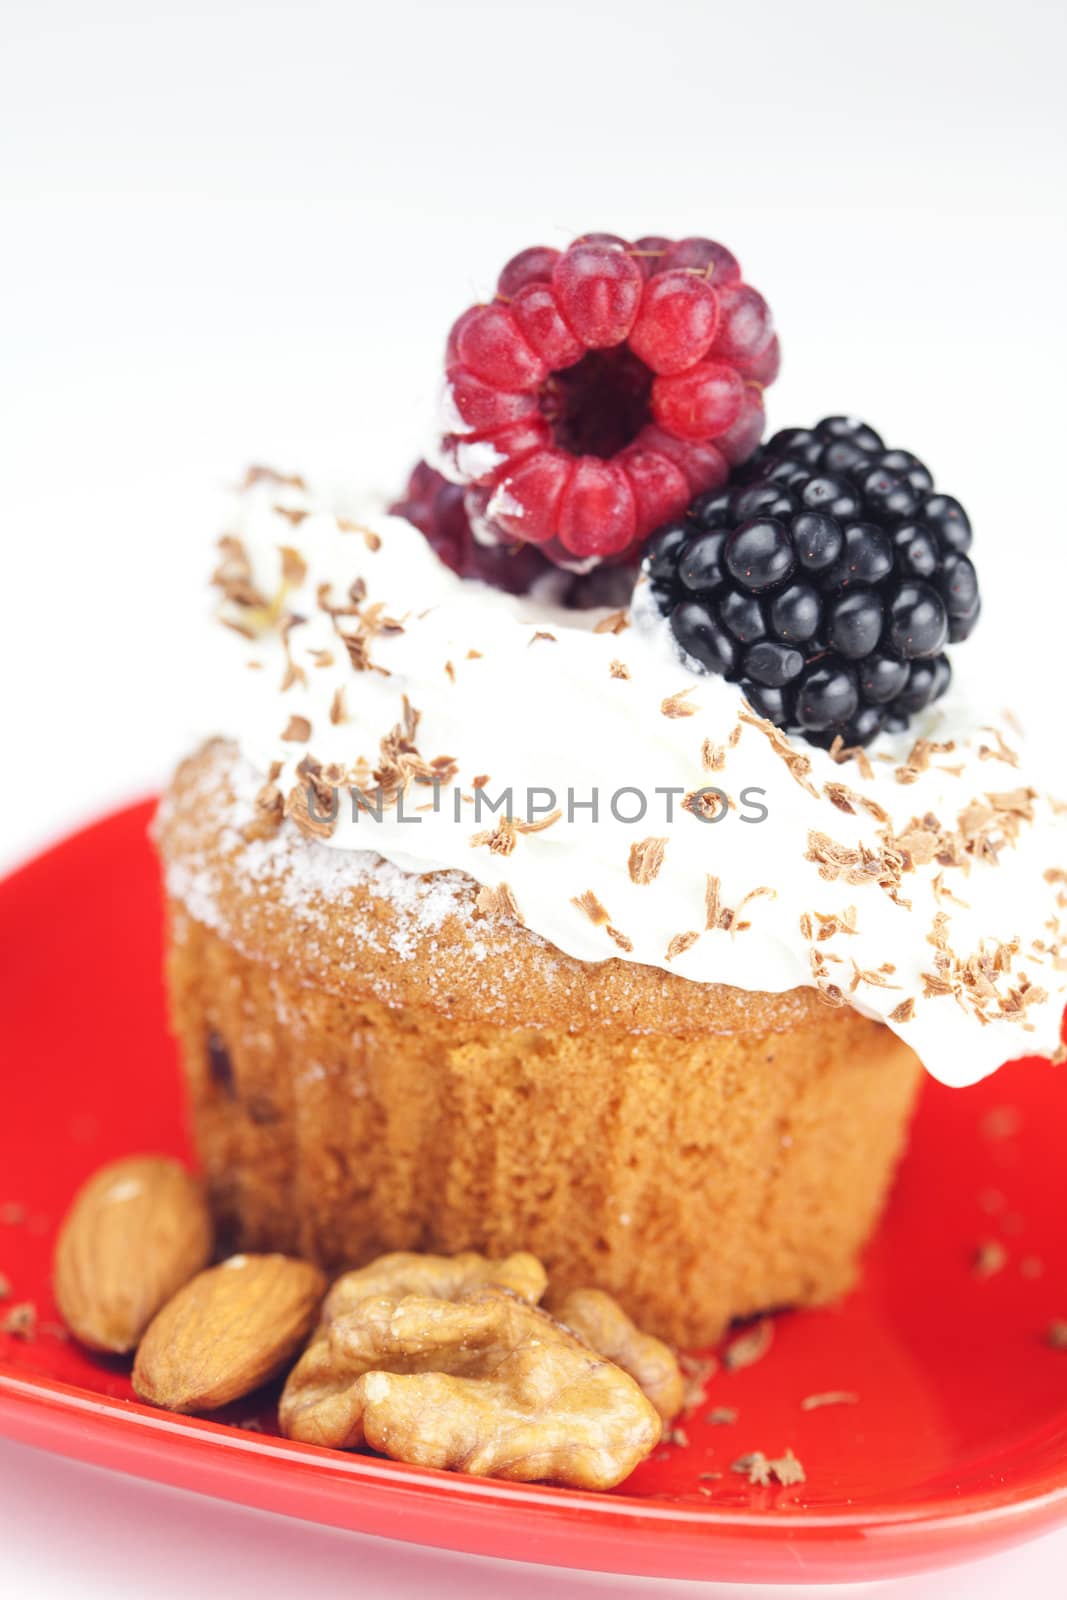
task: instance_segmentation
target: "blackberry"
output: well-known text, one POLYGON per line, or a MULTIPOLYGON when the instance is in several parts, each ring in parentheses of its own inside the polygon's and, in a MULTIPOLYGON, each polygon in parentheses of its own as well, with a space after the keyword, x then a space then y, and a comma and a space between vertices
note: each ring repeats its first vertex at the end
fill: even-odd
POLYGON ((952 676, 945 646, 966 639, 979 619, 980 600, 967 515, 958 501, 937 491, 927 466, 907 450, 887 449, 876 431, 854 417, 829 417, 810 429, 793 428, 777 434, 720 490, 698 496, 682 516, 658 529, 646 548, 644 566, 658 608, 668 619, 677 642, 702 668, 737 682, 757 712, 825 747, 839 736, 849 745, 867 745, 881 730, 898 731, 947 690, 952 676))

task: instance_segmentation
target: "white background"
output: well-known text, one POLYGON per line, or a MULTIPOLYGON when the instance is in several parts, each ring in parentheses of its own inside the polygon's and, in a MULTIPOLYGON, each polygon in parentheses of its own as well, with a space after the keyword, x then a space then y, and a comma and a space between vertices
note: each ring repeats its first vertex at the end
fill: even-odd
MULTIPOLYGON (((1062 206, 1064 10, 1057 0, 950 0, 601 3, 304 5, 23 3, 0 5, 0 751, 0 865, 113 800, 153 786, 206 719, 194 682, 218 492, 253 458, 300 469, 317 479, 395 488, 421 448, 446 328, 517 248, 586 231, 706 233, 729 244, 774 306, 783 335, 785 373, 769 396, 772 427, 853 409, 922 457, 971 510, 988 609, 979 637, 1026 705, 1057 715, 1062 559, 1065 228, 1062 206)), ((450 1592, 457 1563, 358 1552, 349 1540, 201 1505, 0 1446, 0 1591, 128 1595, 181 1593, 179 1566, 203 1593, 330 1592, 358 1573, 371 1593, 450 1592)), ((1059 1539, 960 1577, 908 1586, 910 1595, 1051 1594, 1059 1539)))

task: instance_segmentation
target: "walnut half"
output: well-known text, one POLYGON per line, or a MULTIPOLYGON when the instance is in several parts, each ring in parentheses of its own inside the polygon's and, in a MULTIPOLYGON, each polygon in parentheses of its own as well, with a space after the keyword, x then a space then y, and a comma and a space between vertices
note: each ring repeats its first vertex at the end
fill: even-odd
POLYGON ((665 1421, 669 1421, 681 1411, 685 1394, 685 1383, 677 1360, 672 1350, 660 1340, 641 1331, 608 1293, 592 1288, 578 1288, 549 1304, 553 1315, 599 1353, 631 1375, 665 1421))
POLYGON ((450 1256, 395 1251, 378 1258, 365 1267, 344 1274, 332 1285, 322 1310, 322 1325, 327 1326, 333 1319, 354 1309, 363 1300, 386 1295, 396 1298, 412 1295, 451 1299, 468 1292, 487 1287, 506 1289, 532 1304, 539 1303, 548 1282, 543 1264, 531 1254, 521 1251, 497 1260, 470 1251, 450 1256))
POLYGON ((657 1411, 632 1378, 542 1311, 508 1291, 484 1287, 449 1300, 424 1294, 380 1295, 334 1317, 307 1350, 288 1379, 278 1413, 283 1434, 289 1438, 338 1449, 364 1445, 405 1463, 523 1481, 545 1481, 587 1489, 607 1489, 622 1481, 659 1442, 663 1426, 657 1411))

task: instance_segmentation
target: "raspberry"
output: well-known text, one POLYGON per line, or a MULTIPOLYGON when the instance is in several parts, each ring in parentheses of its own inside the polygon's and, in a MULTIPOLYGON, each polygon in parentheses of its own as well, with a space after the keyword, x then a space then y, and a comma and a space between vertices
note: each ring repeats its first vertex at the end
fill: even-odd
POLYGON ((678 437, 698 441, 723 435, 737 421, 744 398, 744 381, 736 369, 719 362, 703 362, 671 377, 658 378, 653 386, 652 407, 657 424, 678 437))
POLYGON ((729 472, 728 459, 718 444, 701 444, 685 441, 650 423, 641 432, 635 441, 635 446, 656 452, 679 468, 687 480, 690 494, 719 488, 727 479, 729 472))
POLYGON ((565 608, 580 610, 596 607, 620 608, 628 603, 634 578, 632 566, 600 564, 587 575, 569 575, 533 544, 482 544, 475 535, 467 504, 471 494, 447 480, 425 462, 419 462, 411 474, 404 498, 390 507, 391 513, 405 518, 421 531, 442 562, 461 577, 480 581, 513 594, 526 594, 536 581, 550 582, 552 598, 565 608))
POLYGON ((536 416, 538 408, 534 394, 501 391, 463 368, 455 368, 452 373, 449 395, 455 414, 455 431, 485 437, 507 424, 536 416))
POLYGON ((551 565, 534 546, 482 547, 473 536, 462 489, 448 481, 423 461, 413 470, 403 499, 390 507, 391 514, 403 517, 420 530, 443 563, 460 576, 477 579, 514 594, 525 593, 537 578, 553 570, 551 565))
POLYGON ((552 284, 563 319, 588 349, 610 348, 625 341, 636 317, 642 294, 643 280, 639 267, 623 250, 614 244, 578 241, 557 261, 553 270, 552 284))
POLYGON ((670 245, 663 259, 660 270, 665 271, 681 268, 701 273, 709 282, 713 282, 716 289, 740 281, 741 277, 740 265, 732 253, 719 243, 698 237, 691 237, 670 245))
POLYGON ((764 430, 765 422, 762 387, 758 383, 747 382, 738 414, 731 426, 717 438, 716 445, 732 466, 747 460, 757 448, 764 430))
POLYGON ((614 463, 587 456, 580 459, 571 471, 559 505, 558 517, 559 535, 565 549, 578 550, 583 554, 603 556, 627 548, 634 540, 636 529, 636 510, 634 494, 624 468, 614 463))
POLYGON ((571 472, 571 462, 562 452, 548 449, 523 458, 487 502, 486 510, 494 525, 513 541, 525 540, 537 545, 548 544, 556 535, 560 502, 571 472))
POLYGON ((550 370, 557 371, 569 368, 579 361, 585 352, 584 347, 568 326, 561 313, 555 295, 547 284, 533 283, 525 286, 513 300, 511 311, 528 345, 537 352, 550 370))
POLYGON ((737 258, 715 241, 647 236, 631 244, 609 233, 588 233, 561 252, 539 245, 521 252, 503 267, 493 302, 468 309, 453 326, 446 352, 447 391, 441 465, 466 492, 466 510, 481 542, 535 544, 552 563, 586 569, 595 562, 632 560, 653 528, 682 512, 693 495, 722 487, 730 469, 757 449, 764 425, 762 390, 778 373, 778 348, 768 307, 758 292, 742 282, 737 258))
POLYGON ((712 343, 719 321, 719 299, 706 280, 685 271, 662 272, 652 279, 643 295, 639 314, 630 334, 630 348, 654 373, 663 376, 680 373, 702 359, 712 343))
POLYGON ((644 236, 634 242, 631 252, 643 275, 646 279, 662 269, 662 259, 671 247, 671 241, 661 236, 644 236))
POLYGON ((547 376, 548 370, 542 357, 526 342, 519 324, 509 309, 498 303, 476 308, 465 318, 456 338, 456 356, 459 363, 478 378, 498 390, 523 391, 536 388, 547 376))
POLYGON ((685 654, 699 667, 737 681, 754 708, 788 731, 800 731, 814 744, 829 745, 838 735, 849 745, 866 745, 880 730, 902 731, 910 718, 946 692, 952 676, 944 646, 966 639, 979 618, 980 602, 976 572, 969 558, 970 525, 959 501, 936 492, 927 468, 910 452, 886 449, 876 432, 854 418, 827 418, 814 429, 779 432, 720 492, 695 497, 683 517, 668 520, 645 549, 645 568, 654 598, 685 654))
POLYGON ((560 251, 547 247, 536 246, 522 251, 508 262, 502 270, 497 280, 497 296, 505 300, 512 299, 525 287, 531 284, 550 282, 554 266, 559 257, 560 251))
POLYGON ((747 367, 758 359, 775 336, 768 304, 756 290, 747 285, 739 283, 723 287, 719 294, 721 322, 716 342, 716 353, 721 359, 734 362, 743 375, 747 375, 747 367))

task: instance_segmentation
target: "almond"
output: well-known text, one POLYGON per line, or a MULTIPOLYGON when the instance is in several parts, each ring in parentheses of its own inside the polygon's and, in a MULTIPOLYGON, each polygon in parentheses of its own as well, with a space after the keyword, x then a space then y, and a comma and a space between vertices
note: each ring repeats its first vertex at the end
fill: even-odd
POLYGON ((79 1191, 59 1233, 54 1262, 54 1289, 59 1310, 68 1327, 83 1344, 102 1351, 125 1353, 135 1348, 149 1322, 174 1293, 209 1261, 213 1250, 213 1228, 202 1186, 175 1160, 151 1155, 121 1159, 97 1171, 79 1191))
POLYGON ((155 1317, 137 1350, 132 1382, 137 1395, 149 1402, 176 1412, 212 1411, 258 1388, 282 1371, 301 1349, 315 1323, 326 1286, 325 1276, 309 1263, 277 1254, 237 1255, 191 1279, 155 1317))

